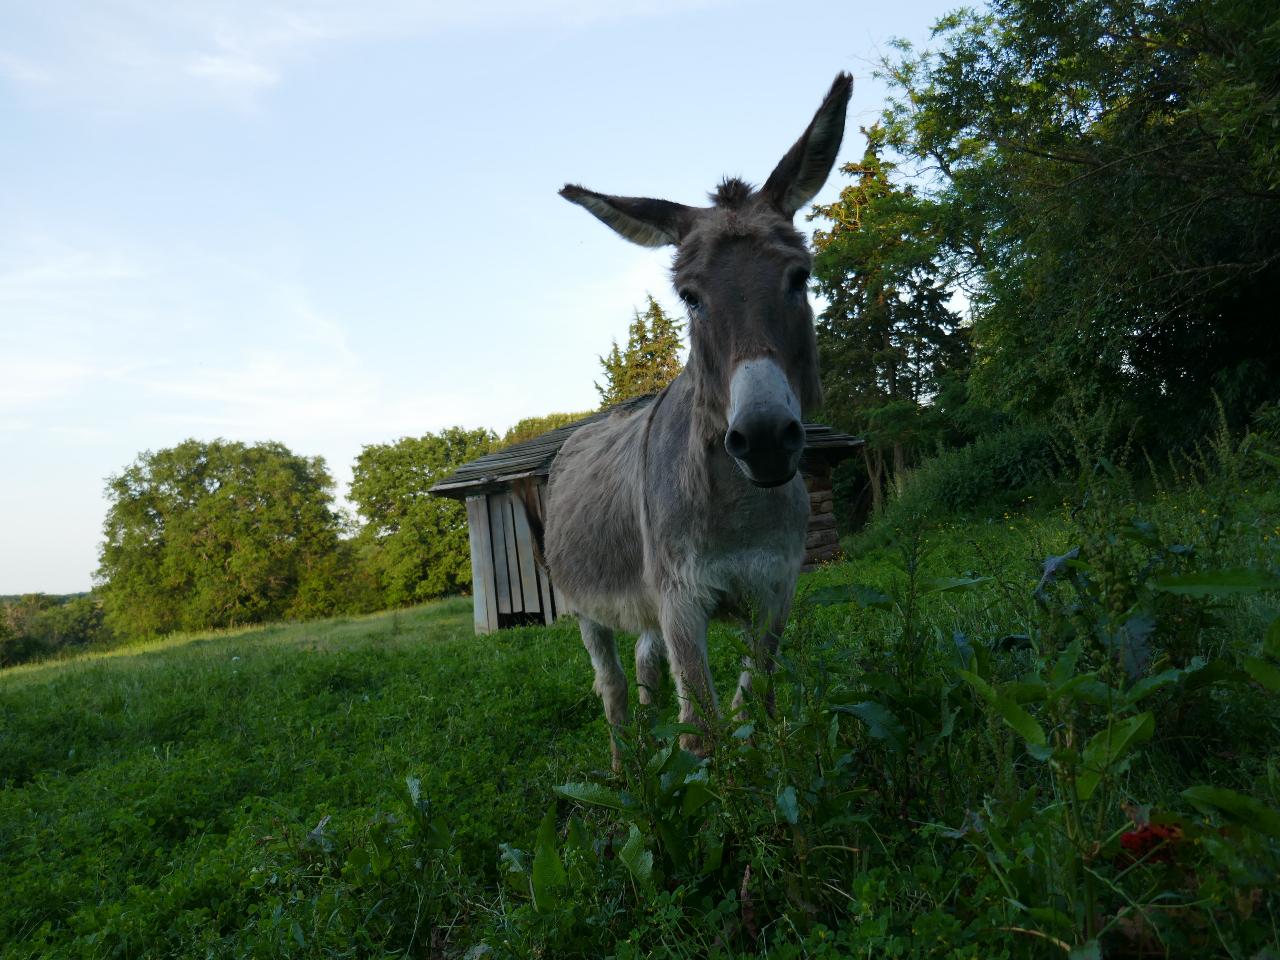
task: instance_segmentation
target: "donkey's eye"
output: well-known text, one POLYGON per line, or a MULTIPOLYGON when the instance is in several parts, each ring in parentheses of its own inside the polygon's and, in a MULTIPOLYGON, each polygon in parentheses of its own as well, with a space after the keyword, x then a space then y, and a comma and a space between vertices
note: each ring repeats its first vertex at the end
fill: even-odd
POLYGON ((680 298, 690 310, 697 311, 701 306, 701 302, 697 294, 692 290, 688 288, 684 288, 677 292, 680 298))
POLYGON ((807 293, 810 274, 808 270, 798 269, 791 273, 788 279, 788 285, 791 293, 799 295, 803 295, 807 293))

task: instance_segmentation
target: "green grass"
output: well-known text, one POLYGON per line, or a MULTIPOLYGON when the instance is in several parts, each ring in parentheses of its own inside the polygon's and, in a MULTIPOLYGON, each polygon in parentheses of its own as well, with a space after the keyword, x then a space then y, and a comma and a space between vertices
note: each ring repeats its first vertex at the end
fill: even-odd
MULTIPOLYGON (((1160 733, 1104 779, 1097 834, 1063 845, 1058 779, 954 672, 955 652, 963 643, 991 650, 994 689, 1052 665, 1059 623, 1031 598, 1044 561, 1089 534, 1060 500, 917 523, 846 542, 852 559, 805 577, 784 648, 777 721, 757 716, 753 736, 725 737, 703 774, 717 799, 689 813, 686 782, 652 780, 681 755, 639 724, 636 764, 621 782, 602 775, 595 782, 628 791, 624 809, 595 811, 557 799, 555 785, 590 780, 608 761, 608 734, 573 622, 475 637, 467 598, 371 616, 185 636, 0 673, 0 956, 456 956, 482 941, 499 955, 733 956, 758 950, 776 956, 1065 956, 1052 940, 1085 947, 1094 918, 1021 913, 1005 884, 1024 883, 1025 908, 1070 910, 1077 892, 1058 877, 1072 864, 1103 870, 1106 916, 1128 909, 1115 896, 1218 899, 1161 942, 1194 944, 1199 955, 1230 954, 1227 944, 1256 944, 1275 928, 1276 884, 1248 873, 1278 852, 1265 833, 1238 833, 1238 860, 1214 861, 1212 836, 1196 840, 1194 875, 1113 869, 1128 802, 1193 816, 1180 791, 1195 783, 1232 787, 1274 804, 1280 789, 1276 698, 1253 683, 1153 698, 1160 733), (1062 861, 1002 867, 986 845, 1003 829, 1062 861), (955 719, 945 737, 910 711, 909 697, 940 698, 955 719), (624 842, 635 824, 654 877, 620 867, 624 842), (669 836, 695 852, 718 836, 726 851, 697 871, 669 836), (839 602, 850 583, 882 592, 892 603, 839 602), (930 593, 924 586, 934 576, 975 579, 974 585, 930 593), (981 810, 988 834, 944 834, 981 810), (898 714, 907 740, 894 737, 870 701, 898 714), (581 828, 596 839, 585 848, 558 847, 581 828), (899 701, 884 691, 903 682, 910 688, 899 701), (550 807, 552 833, 538 830, 550 807)), ((1195 541, 1206 566, 1278 570, 1275 496, 1266 489, 1220 499, 1189 489, 1140 504, 1169 534, 1195 541)), ((1257 654, 1266 625, 1280 612, 1272 592, 1216 604, 1197 635, 1198 653, 1238 661, 1257 654)), ((1025 705, 1055 739, 1109 719, 1090 707, 1039 706, 1025 705)), ((731 630, 717 626, 711 640, 713 669, 727 701, 741 647, 731 630)), ((1120 687, 1104 654, 1091 667, 1120 687)))

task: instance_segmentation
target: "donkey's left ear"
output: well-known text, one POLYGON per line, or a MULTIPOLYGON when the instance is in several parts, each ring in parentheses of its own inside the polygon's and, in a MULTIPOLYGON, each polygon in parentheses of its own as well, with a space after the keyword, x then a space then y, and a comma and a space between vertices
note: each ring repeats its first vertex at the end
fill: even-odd
POLYGON ((678 243, 691 224, 696 211, 692 208, 665 200, 607 195, 570 184, 559 190, 560 196, 583 207, 622 236, 640 245, 652 247, 678 243))
POLYGON ((844 132, 846 111, 852 88, 853 78, 849 73, 841 73, 836 78, 829 92, 808 127, 771 173, 761 192, 778 209, 789 217, 812 200, 822 187, 834 163, 844 132))

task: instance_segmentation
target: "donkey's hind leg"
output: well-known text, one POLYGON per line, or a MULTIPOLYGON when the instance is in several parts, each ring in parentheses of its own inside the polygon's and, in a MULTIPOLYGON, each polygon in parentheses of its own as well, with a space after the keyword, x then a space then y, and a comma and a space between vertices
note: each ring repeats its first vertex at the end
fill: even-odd
MULTIPOLYGON (((735 714, 741 714, 744 702, 752 690, 752 671, 761 668, 768 677, 776 670, 776 654, 782 633, 788 617, 790 606, 789 600, 780 603, 780 608, 767 615, 764 627, 752 626, 744 627, 744 633, 751 639, 754 656, 743 656, 741 673, 731 708, 735 714)), ((773 716, 775 712, 775 691, 773 685, 768 684, 764 704, 769 715, 773 716)))
MULTIPOLYGON (((595 675, 594 690, 601 698, 608 723, 613 729, 627 723, 627 682, 617 650, 613 630, 585 617, 580 617, 580 630, 583 641, 591 660, 595 675)), ((620 769, 620 756, 617 743, 611 732, 611 741, 614 770, 620 769)))
POLYGON ((635 653, 636 661, 636 677, 639 690, 638 697, 641 704, 647 706, 655 702, 661 682, 662 670, 665 653, 662 636, 656 631, 646 631, 640 635, 637 641, 635 653))

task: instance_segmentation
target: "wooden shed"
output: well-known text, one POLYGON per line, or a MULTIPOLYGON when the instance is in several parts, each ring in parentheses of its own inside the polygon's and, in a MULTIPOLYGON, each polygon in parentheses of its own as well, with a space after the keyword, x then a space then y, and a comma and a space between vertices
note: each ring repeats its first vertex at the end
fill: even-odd
MULTIPOLYGON (((640 408, 653 401, 652 395, 628 401, 565 426, 466 463, 428 492, 465 502, 469 529, 475 630, 481 634, 512 626, 553 623, 564 602, 547 575, 535 562, 532 535, 523 504, 512 488, 514 481, 533 477, 540 498, 554 459, 564 442, 579 428, 619 411, 640 408)), ((833 466, 858 450, 864 441, 821 424, 805 423, 806 445, 800 467, 811 497, 811 513, 806 545, 805 570, 839 557, 831 477, 833 466)))

